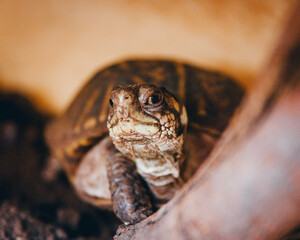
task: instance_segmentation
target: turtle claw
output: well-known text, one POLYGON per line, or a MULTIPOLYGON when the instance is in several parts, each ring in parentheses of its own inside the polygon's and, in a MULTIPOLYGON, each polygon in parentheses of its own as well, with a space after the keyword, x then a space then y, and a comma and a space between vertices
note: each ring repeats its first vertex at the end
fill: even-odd
POLYGON ((144 207, 142 208, 137 210, 133 213, 131 215, 131 221, 129 221, 129 224, 132 225, 137 223, 145 219, 151 215, 152 215, 153 211, 150 209, 148 209, 144 207))
POLYGON ((133 228, 133 225, 130 225, 123 224, 119 225, 119 226, 116 231, 116 233, 113 239, 119 239, 117 238, 125 232, 133 228))

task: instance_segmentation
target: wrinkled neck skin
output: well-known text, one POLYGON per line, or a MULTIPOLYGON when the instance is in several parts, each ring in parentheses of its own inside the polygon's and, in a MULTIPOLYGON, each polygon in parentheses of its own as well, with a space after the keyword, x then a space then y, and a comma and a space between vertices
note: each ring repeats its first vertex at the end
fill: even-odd
POLYGON ((138 171, 143 177, 148 179, 147 176, 149 176, 149 182, 156 186, 168 184, 168 183, 167 176, 174 178, 178 178, 180 174, 179 173, 179 164, 183 157, 182 150, 183 136, 177 141, 169 141, 169 139, 162 141, 154 142, 150 140, 148 141, 131 141, 122 139, 118 141, 117 139, 112 139, 117 149, 130 159, 136 163, 138 171), (151 180, 151 178, 155 178, 158 180, 151 180))
POLYGON ((163 140, 157 139, 159 141, 132 141, 121 139, 112 139, 117 149, 130 159, 136 163, 137 171, 146 181, 153 192, 156 198, 164 200, 170 199, 174 194, 176 189, 180 187, 179 179, 180 175, 180 165, 184 159, 183 152, 183 135, 176 140, 176 141, 168 139, 163 140))

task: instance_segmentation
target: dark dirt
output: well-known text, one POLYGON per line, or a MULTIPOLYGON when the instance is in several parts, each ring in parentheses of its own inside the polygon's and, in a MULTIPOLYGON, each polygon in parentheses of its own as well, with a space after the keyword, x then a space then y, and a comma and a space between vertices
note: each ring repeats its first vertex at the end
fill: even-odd
POLYGON ((58 177, 52 181, 45 181, 42 175, 48 156, 48 150, 44 143, 43 134, 44 127, 50 117, 36 110, 32 104, 22 96, 15 94, 0 93, 0 200, 0 239, 107 239, 111 239, 120 223, 112 212, 100 210, 83 202, 78 198, 69 184, 64 174, 60 173, 58 177))

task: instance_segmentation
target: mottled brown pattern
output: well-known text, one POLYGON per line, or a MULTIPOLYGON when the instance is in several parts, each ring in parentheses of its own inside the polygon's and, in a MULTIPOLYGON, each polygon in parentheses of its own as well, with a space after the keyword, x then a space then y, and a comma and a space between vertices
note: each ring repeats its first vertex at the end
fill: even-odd
POLYGON ((108 170, 108 176, 114 211, 117 216, 126 224, 134 224, 146 218, 152 214, 152 208, 150 200, 145 189, 142 185, 134 163, 125 157, 112 146, 111 147, 111 156, 108 160, 107 166, 108 170))
MULTIPOLYGON (((106 123, 101 121, 91 128, 78 131, 73 131, 79 119, 84 122, 91 117, 99 117, 100 112, 103 113, 103 108, 108 108, 109 102, 105 97, 110 85, 140 83, 142 81, 146 83, 153 83, 159 87, 164 86, 176 96, 183 101, 187 109, 189 121, 195 124, 199 124, 203 127, 209 127, 222 131, 227 124, 231 115, 238 104, 243 94, 243 89, 230 78, 221 74, 204 70, 194 66, 178 62, 163 60, 149 60, 140 59, 136 60, 130 60, 110 66, 97 73, 82 89, 77 95, 64 115, 59 118, 51 124, 46 132, 46 136, 50 147, 54 152, 58 150, 64 152, 70 146, 74 146, 80 139, 92 136, 101 139, 107 132, 106 123), (93 105, 81 120, 83 110, 96 88, 101 92, 94 101, 93 105), (185 96, 189 96, 183 98, 181 91, 183 85, 182 81, 185 81, 185 96), (199 102, 204 102, 206 115, 201 114, 204 110, 199 111, 199 108, 203 108, 199 102)), ((87 147, 82 153, 79 158, 73 160, 76 164, 89 148, 87 147)), ((107 112, 107 111, 104 111, 106 115, 100 119, 107 118, 107 112)), ((68 156, 68 160, 72 162, 72 157, 68 156)))
MULTIPOLYGON (((119 117, 123 118, 124 122, 110 134, 116 147, 122 154, 113 149, 107 169, 112 195, 113 206, 117 215, 125 222, 134 223, 139 221, 148 216, 151 208, 146 194, 141 185, 138 174, 145 180, 155 198, 162 200, 169 200, 181 186, 181 178, 187 180, 208 154, 228 123, 235 109, 238 105, 244 93, 243 89, 230 78, 221 74, 204 70, 191 65, 179 62, 160 60, 147 60, 139 59, 122 62, 108 67, 97 73, 82 89, 77 95, 65 114, 53 121, 46 130, 46 139, 53 154, 61 160, 63 166, 72 182, 82 160, 93 146, 109 135, 105 120, 108 119, 108 127, 111 128, 117 122, 119 117), (143 94, 147 95, 147 89, 151 86, 160 90, 164 97, 164 107, 156 111, 148 112, 143 104, 143 97, 137 95, 142 87, 147 88, 143 94), (127 94, 128 99, 134 99, 128 104, 115 109, 117 118, 112 120, 109 102, 109 95, 112 99, 114 95, 110 93, 114 85, 120 90, 115 97, 119 94, 127 94), (183 148, 184 136, 186 128, 191 140, 185 148, 188 155, 184 156, 183 148), (151 132, 151 137, 144 138, 147 132, 151 132), (212 137, 201 137, 197 142, 197 136, 204 136, 205 134, 212 137), (131 136, 138 137, 135 141, 131 136), (201 148, 201 154, 196 153, 201 148)), ((99 207, 103 199, 99 196, 80 194, 83 199, 99 207)))
POLYGON ((180 186, 177 182, 180 175, 179 165, 183 160, 183 141, 186 130, 186 117, 181 116, 185 108, 182 103, 176 100, 172 93, 163 88, 162 90, 153 85, 145 84, 142 85, 137 84, 126 86, 119 85, 114 88, 111 94, 112 107, 111 107, 108 118, 108 126, 110 135, 116 148, 125 156, 136 163, 137 171, 143 178, 149 186, 155 198, 165 201, 171 199, 180 186), (146 104, 153 95, 159 100, 154 104, 146 104))
POLYGON ((111 85, 108 85, 105 95, 102 101, 102 104, 100 108, 99 121, 101 123, 106 121, 107 117, 108 108, 108 104, 107 104, 109 101, 110 97, 110 93, 113 87, 113 83, 109 84, 111 85))
POLYGON ((99 94, 99 89, 97 89, 93 91, 89 97, 88 101, 87 101, 82 110, 82 112, 79 117, 78 120, 75 125, 74 130, 76 132, 80 132, 82 124, 86 120, 86 116, 90 111, 94 104, 99 94))

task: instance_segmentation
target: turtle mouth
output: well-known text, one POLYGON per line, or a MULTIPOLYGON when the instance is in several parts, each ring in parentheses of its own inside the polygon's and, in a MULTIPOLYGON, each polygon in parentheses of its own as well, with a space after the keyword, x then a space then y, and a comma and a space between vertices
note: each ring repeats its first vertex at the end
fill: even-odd
POLYGON ((122 121, 118 121, 109 127, 110 131, 112 132, 114 136, 120 136, 125 139, 131 140, 132 139, 143 139, 144 136, 150 136, 156 134, 160 129, 160 127, 158 123, 148 122, 135 121, 134 119, 129 119, 131 120, 122 121))

